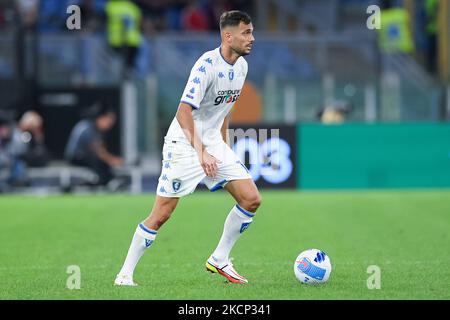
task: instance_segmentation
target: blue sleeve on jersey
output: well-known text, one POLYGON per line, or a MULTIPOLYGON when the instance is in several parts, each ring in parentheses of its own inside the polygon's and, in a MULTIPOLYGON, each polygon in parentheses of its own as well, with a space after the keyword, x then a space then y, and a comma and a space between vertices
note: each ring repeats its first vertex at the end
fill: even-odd
POLYGON ((196 106, 190 102, 183 100, 182 100, 179 102, 187 104, 193 108, 194 109, 200 109, 198 108, 200 107, 196 106))

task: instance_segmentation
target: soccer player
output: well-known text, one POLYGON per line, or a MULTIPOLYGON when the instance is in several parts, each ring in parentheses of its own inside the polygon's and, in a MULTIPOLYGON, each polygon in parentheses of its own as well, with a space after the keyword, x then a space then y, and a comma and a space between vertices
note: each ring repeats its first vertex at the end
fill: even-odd
POLYGON ((163 151, 162 169, 157 188, 157 196, 151 213, 148 218, 138 225, 122 268, 115 280, 115 284, 134 286, 133 273, 138 261, 143 254, 154 242, 160 228, 170 217, 181 197, 192 193, 202 180, 212 192, 224 187, 233 196, 237 203, 231 209, 225 221, 223 233, 215 250, 206 261, 206 269, 211 272, 220 274, 233 283, 248 283, 247 279, 235 270, 229 258, 230 251, 243 232, 249 227, 261 202, 261 197, 255 184, 246 168, 228 145, 227 131, 229 120, 228 114, 239 96, 247 74, 248 66, 243 56, 248 55, 251 51, 254 40, 252 22, 248 14, 240 11, 229 11, 222 14, 220 20, 221 46, 203 54, 193 66, 176 114, 165 137, 163 151))

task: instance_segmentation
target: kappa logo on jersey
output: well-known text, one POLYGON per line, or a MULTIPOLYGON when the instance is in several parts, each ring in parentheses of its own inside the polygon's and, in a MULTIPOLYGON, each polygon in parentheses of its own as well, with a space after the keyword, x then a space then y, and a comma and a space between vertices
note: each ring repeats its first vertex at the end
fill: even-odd
POLYGON ((176 192, 180 189, 181 185, 181 181, 177 179, 176 179, 172 181, 172 185, 174 192, 176 192))
POLYGON ((239 98, 241 90, 228 90, 226 91, 218 91, 217 96, 215 99, 215 101, 214 105, 216 105, 216 106, 222 103, 230 103, 234 102, 239 98))
POLYGON ((204 66, 202 66, 197 70, 199 71, 206 74, 206 70, 204 66))
POLYGON ((218 77, 220 78, 224 78, 225 77, 223 73, 221 72, 219 72, 218 77))

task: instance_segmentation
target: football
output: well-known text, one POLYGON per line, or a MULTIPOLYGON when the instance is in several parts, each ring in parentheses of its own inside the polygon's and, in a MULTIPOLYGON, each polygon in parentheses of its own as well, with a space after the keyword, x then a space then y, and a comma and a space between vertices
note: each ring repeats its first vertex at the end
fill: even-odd
POLYGON ((294 265, 294 272, 296 277, 301 283, 310 284, 318 284, 325 283, 329 279, 332 269, 331 262, 329 257, 324 251, 317 249, 309 249, 300 253, 296 259, 294 265))

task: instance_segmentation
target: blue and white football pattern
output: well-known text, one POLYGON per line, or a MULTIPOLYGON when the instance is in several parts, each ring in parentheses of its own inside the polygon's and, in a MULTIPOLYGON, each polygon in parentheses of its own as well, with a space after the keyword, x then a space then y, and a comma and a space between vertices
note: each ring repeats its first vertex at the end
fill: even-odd
POLYGON ((295 275, 300 282, 310 284, 316 284, 323 283, 327 281, 330 275, 332 268, 330 259, 324 251, 316 249, 310 249, 304 251, 300 253, 295 261, 294 266, 294 271, 295 275))

